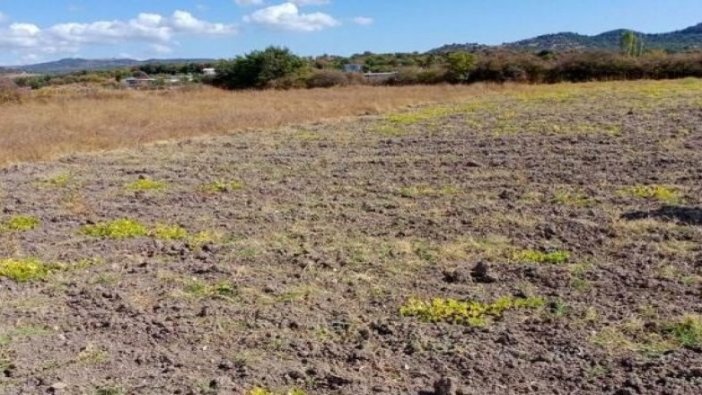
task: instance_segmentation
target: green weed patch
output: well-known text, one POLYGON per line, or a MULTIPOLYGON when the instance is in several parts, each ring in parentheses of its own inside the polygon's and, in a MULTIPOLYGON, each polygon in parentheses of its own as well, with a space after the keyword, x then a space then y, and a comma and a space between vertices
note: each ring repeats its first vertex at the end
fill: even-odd
POLYGON ((461 301, 453 299, 438 298, 428 301, 412 298, 400 309, 400 315, 408 317, 416 317, 425 322, 443 322, 478 327, 487 325, 491 319, 501 317, 507 310, 532 309, 542 307, 545 302, 541 297, 518 298, 508 296, 500 298, 492 303, 485 303, 474 301, 461 301))

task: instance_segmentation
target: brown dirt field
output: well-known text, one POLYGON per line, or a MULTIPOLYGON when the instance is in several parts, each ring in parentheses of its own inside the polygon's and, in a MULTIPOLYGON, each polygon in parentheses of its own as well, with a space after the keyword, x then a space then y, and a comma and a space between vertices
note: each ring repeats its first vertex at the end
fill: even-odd
POLYGON ((410 112, 193 139, 107 153, 74 155, 51 162, 11 165, 0 170, 0 360, 1 394, 492 394, 698 394, 702 387, 702 80, 666 82, 608 83, 524 88, 469 98, 444 107, 422 107, 410 112), (102 238, 96 224, 126 218, 140 222, 101 234, 136 233, 136 238, 102 238), (35 276, 27 282, 17 281, 20 275, 35 276), (423 302, 439 298, 429 310, 423 302))
POLYGON ((224 134, 254 128, 268 128, 305 122, 315 122, 352 116, 387 113, 420 104, 447 103, 476 96, 488 91, 501 91, 508 88, 493 85, 453 86, 380 87, 362 86, 326 89, 280 91, 244 91, 230 92, 207 87, 185 90, 161 91, 144 91, 112 90, 96 88, 44 88, 25 96, 21 104, 0 104, 0 165, 25 161, 46 160, 78 152, 95 151, 134 147, 162 140, 179 139, 196 136, 224 134))

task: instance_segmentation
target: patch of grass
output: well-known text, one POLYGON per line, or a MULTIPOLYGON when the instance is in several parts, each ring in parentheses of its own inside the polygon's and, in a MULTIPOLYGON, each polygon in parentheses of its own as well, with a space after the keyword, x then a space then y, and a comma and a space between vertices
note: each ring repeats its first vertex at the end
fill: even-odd
POLYGON ((187 242, 193 247, 197 248, 209 243, 214 243, 222 239, 223 235, 216 232, 212 231, 205 230, 191 235, 187 238, 187 242))
POLYGON ((39 336, 43 336, 48 334, 51 332, 46 328, 41 326, 28 325, 24 326, 20 326, 0 334, 0 346, 8 346, 14 341, 39 336))
POLYGON ((685 347, 698 349, 702 347, 702 317, 690 315, 683 318, 674 323, 665 326, 665 332, 672 337, 681 345, 685 347))
POLYGON ((88 365, 93 365, 103 363, 109 359, 109 354, 104 350, 100 348, 93 345, 89 345, 82 350, 81 350, 77 357, 77 362, 88 365))
POLYGON ((174 225, 158 224, 150 233, 152 237, 162 240, 182 240, 186 239, 189 235, 186 229, 178 225, 174 225))
POLYGON ((146 178, 142 178, 138 180, 125 185, 125 189, 129 191, 162 191, 168 188, 168 184, 162 181, 158 181, 146 178))
POLYGON ((584 292, 590 289, 592 285, 585 277, 590 270, 592 269, 592 265, 588 263, 578 263, 568 267, 568 271, 570 272, 570 286, 577 291, 584 292))
POLYGON ((10 258, 8 259, 0 259, 0 277, 6 277, 16 282, 21 283, 42 280, 53 273, 61 271, 78 270, 90 267, 101 262, 99 259, 87 259, 72 263, 46 263, 38 259, 30 258, 10 258))
POLYGON ((0 230, 5 229, 10 231, 21 232, 33 230, 37 228, 40 224, 40 220, 36 217, 25 215, 17 215, 8 219, 4 224, 0 224, 0 230))
POLYGON ((82 233, 93 237, 107 239, 126 239, 147 236, 149 233, 148 229, 143 225, 137 221, 125 218, 112 221, 104 222, 92 225, 87 225, 82 228, 82 233))
POLYGON ((292 288, 278 296, 277 299, 280 302, 300 302, 306 300, 311 296, 319 291, 317 288, 311 285, 304 285, 299 285, 292 288))
POLYGON ((688 315, 669 321, 650 321, 646 323, 635 319, 616 325, 606 327, 593 336, 592 342, 612 352, 632 351, 655 355, 682 347, 697 349, 702 348, 702 317, 695 315, 688 315))
POLYGON ((17 282, 21 283, 45 279, 52 271, 56 269, 55 265, 47 264, 37 259, 0 259, 0 277, 5 277, 17 282))
POLYGON ((507 296, 498 299, 492 303, 484 303, 476 301, 461 301, 453 299, 436 298, 430 301, 425 301, 414 298, 409 299, 405 305, 400 308, 400 315, 408 317, 416 317, 425 322, 443 322, 478 327, 486 326, 492 318, 500 318, 506 310, 531 309, 542 307, 545 303, 544 299, 539 297, 519 298, 507 296))
POLYGON ((480 238, 460 238, 452 242, 441 244, 436 250, 435 255, 445 260, 464 260, 469 258, 473 255, 478 255, 486 259, 495 259, 504 257, 510 251, 514 249, 509 239, 503 236, 497 235, 490 235, 480 238))
POLYGON ((512 261, 518 263, 556 264, 562 264, 567 262, 570 258, 570 254, 568 251, 558 250, 550 252, 546 252, 528 249, 514 252, 512 255, 512 261))
POLYGON ((673 187, 660 185, 637 185, 626 188, 620 190, 620 194, 633 197, 659 201, 664 203, 673 204, 679 203, 681 200, 681 192, 677 189, 673 187))
POLYGON ((206 298, 222 299, 232 301, 239 295, 239 291, 236 285, 224 281, 212 284, 200 280, 194 279, 186 283, 184 290, 186 294, 199 299, 208 299, 206 298))
POLYGON ((550 309, 550 313, 557 318, 562 318, 566 316, 569 312, 571 308, 560 298, 555 300, 549 305, 550 309))
POLYGON ((586 195, 581 193, 564 190, 559 190, 554 193, 552 201, 556 204, 575 207, 587 207, 593 205, 593 200, 586 195))
POLYGON ((74 178, 72 174, 68 172, 65 172, 46 179, 40 181, 39 184, 44 187, 51 188, 67 188, 70 184, 74 182, 74 178))
POLYGON ((200 190, 207 193, 225 193, 240 190, 244 188, 245 186, 243 182, 238 180, 229 181, 227 182, 218 180, 204 184, 200 186, 200 190))
POLYGON ((125 393, 123 389, 119 387, 103 387, 97 389, 95 394, 98 395, 121 395, 125 393))

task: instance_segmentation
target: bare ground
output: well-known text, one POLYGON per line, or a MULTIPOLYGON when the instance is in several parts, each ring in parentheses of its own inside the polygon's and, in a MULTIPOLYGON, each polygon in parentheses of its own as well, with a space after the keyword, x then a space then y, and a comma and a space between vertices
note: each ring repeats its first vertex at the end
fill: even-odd
POLYGON ((557 87, 474 99, 461 105, 333 124, 318 124, 156 145, 138 150, 73 156, 54 162, 16 165, 0 170, 0 222, 27 215, 41 220, 35 230, 0 230, 0 259, 35 258, 53 268, 43 278, 23 283, 0 276, 0 394, 252 394, 256 393, 297 394, 484 394, 488 393, 589 394, 694 394, 702 391, 702 276, 702 82, 688 80, 679 82, 557 87), (476 326, 435 312, 436 323, 408 311, 409 303, 439 298, 490 303, 502 297, 543 301, 533 309, 511 309, 476 326), (149 229, 178 224, 187 234, 152 233, 129 239, 98 238, 85 233, 85 226, 122 218, 138 221, 149 229), (140 179, 158 181, 157 190, 143 190, 132 184, 140 179))

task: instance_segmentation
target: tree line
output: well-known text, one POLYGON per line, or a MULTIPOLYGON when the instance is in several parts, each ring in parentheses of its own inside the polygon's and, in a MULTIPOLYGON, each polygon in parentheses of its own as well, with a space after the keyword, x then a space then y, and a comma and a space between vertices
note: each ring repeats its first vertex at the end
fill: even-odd
POLYGON ((508 82, 540 83, 575 82, 606 80, 665 79, 692 77, 702 77, 702 52, 669 54, 661 51, 646 51, 643 43, 634 33, 622 35, 621 53, 584 51, 559 52, 545 51, 534 53, 492 49, 475 52, 429 53, 402 53, 374 54, 368 52, 347 57, 326 55, 315 57, 299 57, 286 48, 271 47, 226 60, 210 63, 170 64, 146 64, 127 69, 74 73, 66 75, 46 75, 18 78, 17 85, 36 89, 48 85, 81 84, 99 84, 116 87, 123 78, 142 72, 152 75, 166 75, 187 74, 194 76, 192 83, 202 82, 226 89, 265 89, 316 88, 368 83, 362 74, 346 73, 342 70, 346 64, 360 64, 364 72, 396 72, 394 76, 381 82, 394 85, 491 82, 501 83, 508 82), (213 66, 218 71, 215 77, 202 76, 202 69, 213 66))

